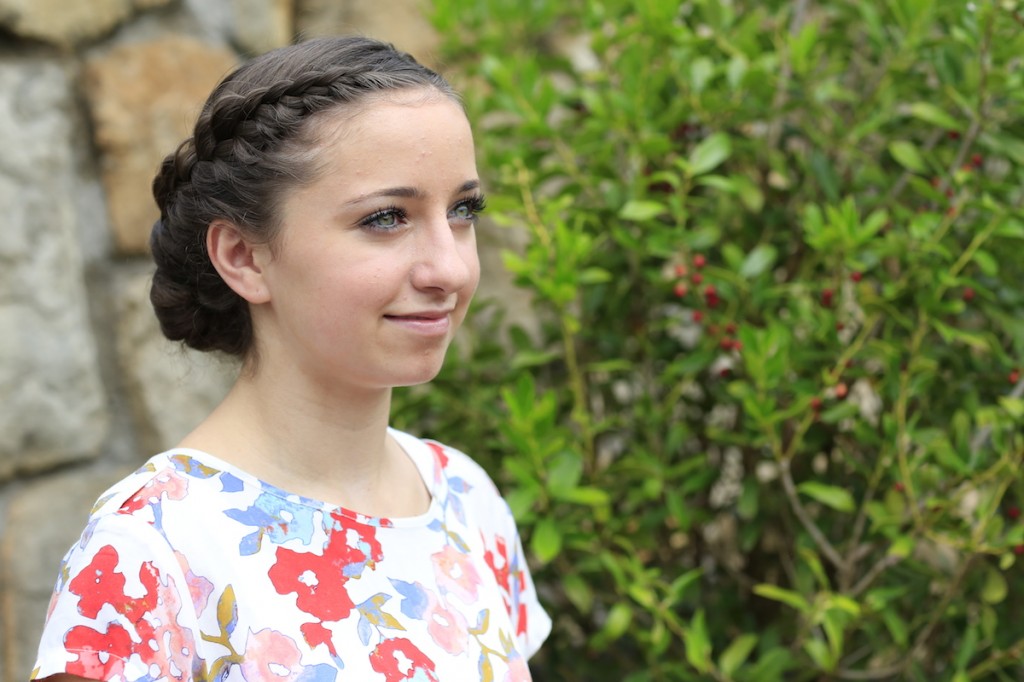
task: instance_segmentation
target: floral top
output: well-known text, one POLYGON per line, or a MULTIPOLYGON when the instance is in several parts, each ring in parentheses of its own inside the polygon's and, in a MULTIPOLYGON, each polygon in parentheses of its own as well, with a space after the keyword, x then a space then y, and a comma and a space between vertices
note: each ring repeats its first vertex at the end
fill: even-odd
POLYGON ((407 518, 375 518, 285 492, 198 450, 177 449, 158 455, 101 497, 83 534, 65 558, 49 610, 33 680, 64 672, 100 680, 208 680, 302 682, 494 681, 523 682, 531 679, 526 662, 548 635, 552 623, 538 603, 511 512, 484 471, 460 451, 391 430, 427 482, 433 498, 426 514, 407 518))

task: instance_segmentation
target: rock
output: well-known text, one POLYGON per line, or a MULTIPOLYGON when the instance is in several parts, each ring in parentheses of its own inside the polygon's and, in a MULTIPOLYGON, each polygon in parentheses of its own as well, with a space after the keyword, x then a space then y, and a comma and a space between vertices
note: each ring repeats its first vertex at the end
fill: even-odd
POLYGON ((4 206, 4 237, 0 242, 0 343, 0 395, 4 395, 4 409, 0 410, 0 482, 18 471, 38 471, 63 463, 92 457, 106 435, 105 393, 97 369, 97 349, 91 332, 82 261, 76 232, 75 175, 69 114, 73 102, 68 75, 60 63, 47 59, 0 61, 0 177, 0 205, 4 206))
POLYGON ((138 44, 123 45, 88 63, 84 73, 86 96, 94 124, 96 141, 101 153, 101 166, 116 246, 123 255, 146 253, 150 228, 159 215, 149 187, 161 161, 188 135, 203 102, 216 83, 234 67, 237 58, 229 51, 182 36, 175 36, 138 44))
POLYGON ((295 11, 294 0, 233 0, 234 17, 235 19, 232 34, 235 42, 240 49, 249 54, 259 54, 291 43, 295 35, 293 16, 295 11))
POLYGON ((421 3, 416 0, 349 0, 343 3, 332 0, 297 0, 297 27, 299 34, 307 37, 356 33, 393 43, 398 48, 413 55, 425 64, 431 65, 437 63, 437 52, 440 42, 439 36, 424 14, 421 3))
POLYGON ((18 587, 4 591, 0 612, 3 621, 0 674, 11 680, 26 680, 33 664, 49 601, 63 556, 80 535, 95 500, 116 480, 131 470, 118 472, 83 473, 78 471, 67 472, 27 486, 19 491, 11 501, 5 525, 5 533, 0 542, 0 583, 18 587), (54 520, 46 524, 41 520, 54 520))
POLYGON ((148 268, 124 275, 118 286, 119 354, 138 422, 142 448, 150 455, 173 446, 196 426, 224 398, 237 373, 237 363, 218 356, 186 349, 165 339, 162 335, 148 298, 151 275, 148 268))
POLYGON ((140 9, 147 9, 167 5, 171 0, 60 0, 0 0, 0 24, 19 36, 40 40, 63 47, 67 47, 103 36, 140 9))
POLYGON ((347 24, 347 3, 330 0, 296 0, 296 27, 298 34, 308 38, 335 35, 345 32, 347 24))

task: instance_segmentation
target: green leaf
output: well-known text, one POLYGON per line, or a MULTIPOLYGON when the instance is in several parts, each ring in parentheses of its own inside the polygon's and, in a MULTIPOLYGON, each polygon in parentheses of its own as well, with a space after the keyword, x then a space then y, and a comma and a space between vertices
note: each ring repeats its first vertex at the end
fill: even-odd
POLYGON ((592 611, 594 596, 593 591, 586 581, 576 573, 566 573, 561 579, 561 585, 566 595, 572 604, 583 614, 588 614, 592 611))
POLYGON ((766 598, 786 604, 803 613, 808 613, 812 610, 810 605, 803 596, 793 591, 789 590, 767 583, 757 584, 753 589, 754 593, 766 598))
POLYGON ((804 649, 819 668, 825 671, 830 671, 834 666, 832 655, 827 643, 820 639, 815 638, 807 640, 804 644, 804 649))
POLYGON ((562 536, 555 523, 550 519, 542 519, 534 529, 531 541, 531 548, 541 563, 547 563, 557 556, 561 550, 562 544, 562 536))
POLYGON ((1008 396, 1001 396, 999 399, 1000 406, 1012 417, 1017 420, 1024 419, 1024 399, 1008 396))
POLYGON ((909 638, 908 627, 906 623, 895 609, 887 608, 882 612, 882 618, 890 635, 899 646, 904 647, 908 644, 909 638))
POLYGON ((612 274, 606 269, 595 267, 590 267, 579 273, 578 278, 579 283, 584 284, 594 284, 603 283, 613 280, 612 274))
POLYGON ((991 277, 997 277, 999 270, 999 264, 992 254, 984 250, 979 249, 974 254, 973 259, 977 264, 984 275, 991 277))
POLYGON ((692 151, 688 160, 690 173, 694 176, 701 175, 710 171, 726 160, 731 155, 731 142, 729 136, 723 133, 714 133, 699 143, 692 151))
POLYGON ((962 343, 979 351, 990 351, 990 343, 987 337, 975 332, 950 326, 934 318, 931 323, 947 343, 962 343))
POLYGON ((923 173, 927 171, 926 165, 917 148, 913 143, 906 141, 893 141, 888 145, 889 152, 898 163, 905 168, 913 172, 919 173, 923 173))
POLYGON ((774 264, 777 257, 777 250, 774 246, 764 244, 756 246, 754 250, 749 253, 740 268, 739 274, 748 279, 753 279, 767 270, 774 264))
POLYGON ((695 93, 699 93, 703 91, 707 83, 713 75, 714 65, 712 61, 706 57, 698 57, 692 61, 690 68, 691 84, 695 93))
POLYGON ((603 506, 610 504, 610 497, 607 491, 595 487, 587 486, 580 486, 559 493, 560 499, 582 505, 594 507, 603 506))
POLYGON ((758 640, 758 636, 753 634, 748 633, 738 636, 721 655, 719 659, 719 668, 726 677, 731 677, 735 672, 745 662, 756 645, 758 640))
POLYGON ((888 550, 887 554, 894 557, 905 558, 911 554, 916 544, 914 538, 909 535, 901 535, 892 542, 888 550))
POLYGON ((581 477, 583 469, 582 459, 579 453, 570 450, 566 450, 557 454, 547 466, 547 487, 554 497, 559 497, 577 486, 581 477))
POLYGON ((633 614, 632 610, 628 604, 624 602, 617 602, 610 610, 607 618, 599 634, 600 639, 605 643, 616 640, 622 636, 630 626, 633 618, 633 614))
POLYGON ((641 222, 650 220, 667 212, 667 207, 662 203, 646 200, 631 200, 625 204, 619 212, 619 217, 625 220, 641 222))
POLYGON ((668 592, 668 599, 670 603, 674 604, 681 600, 687 589, 697 581, 703 574, 703 569, 696 568, 688 571, 674 580, 669 587, 668 592))
POLYGON ((797 486, 798 490, 805 495, 825 505, 842 512, 851 512, 855 510, 856 506, 853 498, 849 491, 840 487, 827 485, 814 481, 807 481, 797 486))
POLYGON ((928 102, 921 101, 915 103, 910 106, 910 114, 917 119, 927 122, 947 130, 953 130, 958 131, 962 130, 962 123, 946 112, 933 104, 928 102))
POLYGON ((691 621, 690 626, 684 629, 683 636, 686 657, 688 661, 698 672, 705 673, 711 668, 712 649, 706 625, 704 611, 698 610, 691 621))
POLYGON ((1007 582, 1002 572, 993 567, 988 566, 985 582, 981 594, 982 600, 989 604, 998 604, 1005 600, 1008 593, 1008 587, 1007 582))
POLYGON ((557 359, 561 356, 561 352, 557 351, 546 351, 520 350, 515 353, 511 359, 510 366, 514 369, 523 369, 545 365, 557 359))

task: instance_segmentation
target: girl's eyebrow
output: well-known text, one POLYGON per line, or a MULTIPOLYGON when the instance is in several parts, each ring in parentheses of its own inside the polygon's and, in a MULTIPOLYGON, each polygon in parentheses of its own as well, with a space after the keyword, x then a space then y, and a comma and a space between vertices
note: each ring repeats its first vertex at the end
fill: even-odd
MULTIPOLYGON (((370 199, 386 197, 411 198, 416 199, 424 198, 423 192, 417 188, 413 187, 398 187, 386 188, 362 195, 345 203, 348 205, 353 205, 365 202, 370 199)), ((474 179, 465 182, 456 190, 455 194, 461 194, 476 189, 480 187, 480 182, 474 179)))

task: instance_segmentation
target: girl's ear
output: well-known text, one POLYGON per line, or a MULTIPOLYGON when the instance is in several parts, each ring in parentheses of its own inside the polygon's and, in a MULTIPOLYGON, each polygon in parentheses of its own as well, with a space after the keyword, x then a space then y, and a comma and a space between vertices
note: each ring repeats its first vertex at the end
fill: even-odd
POLYGON ((226 221, 219 220, 210 224, 206 237, 207 250, 212 264, 229 287, 245 300, 252 304, 266 303, 269 299, 269 289, 263 279, 263 264, 268 261, 269 249, 266 244, 255 244, 247 240, 238 227, 226 221))

